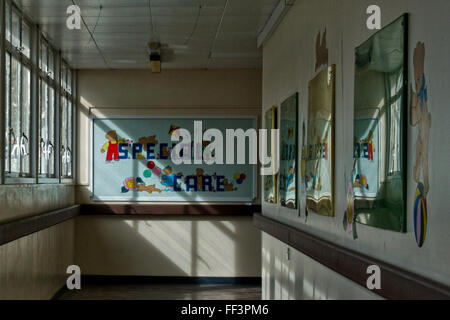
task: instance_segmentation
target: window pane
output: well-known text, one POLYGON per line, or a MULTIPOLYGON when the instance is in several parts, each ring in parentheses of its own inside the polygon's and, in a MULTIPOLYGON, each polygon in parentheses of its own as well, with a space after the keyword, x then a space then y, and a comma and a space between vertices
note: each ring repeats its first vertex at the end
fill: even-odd
POLYGON ((11 22, 10 11, 10 7, 8 2, 6 2, 5 11, 5 15, 6 15, 5 19, 6 27, 6 38, 10 43, 11 41, 11 22))
POLYGON ((67 176, 70 177, 72 176, 72 163, 73 155, 72 157, 73 152, 72 143, 72 104, 70 100, 69 100, 67 104, 67 113, 68 111, 67 117, 68 121, 67 128, 67 143, 68 147, 67 149, 68 151, 66 159, 67 163, 67 176))
POLYGON ((20 18, 17 13, 13 10, 12 13, 12 45, 18 48, 20 47, 20 18))
POLYGON ((50 73, 49 76, 53 79, 54 79, 54 75, 55 71, 54 70, 54 58, 53 51, 50 47, 48 53, 48 72, 50 73))
POLYGON ((40 152, 39 171, 40 174, 47 174, 47 163, 49 154, 48 153, 48 87, 46 83, 40 80, 41 86, 40 112, 40 135, 39 148, 40 152))
POLYGON ((10 152, 11 148, 10 125, 10 84, 11 64, 11 60, 10 62, 11 57, 9 53, 6 53, 6 77, 5 82, 6 92, 6 105, 5 126, 5 130, 6 138, 5 136, 6 146, 6 150, 5 155, 6 153, 5 166, 5 172, 10 172, 10 152))
POLYGON ((10 153, 11 163, 10 168, 10 172, 15 173, 20 173, 20 135, 21 131, 20 124, 20 105, 19 107, 20 99, 19 100, 20 92, 20 67, 19 63, 15 58, 11 58, 11 85, 10 108, 10 124, 9 128, 10 138, 10 147, 11 145, 10 153))
POLYGON ((67 71, 67 92, 72 93, 72 74, 71 69, 68 68, 67 71))
POLYGON ((27 23, 23 22, 22 25, 22 41, 23 53, 26 57, 30 58, 30 52, 31 42, 30 44, 31 31, 29 26, 27 23))
POLYGON ((61 165, 62 163, 61 171, 61 175, 66 177, 67 173, 67 160, 66 162, 67 156, 67 101, 66 97, 62 97, 61 112, 61 165))
POLYGON ((41 51, 40 66, 41 70, 45 73, 47 72, 47 51, 48 47, 46 43, 43 41, 42 40, 41 51))
POLYGON ((31 127, 31 71, 26 67, 22 66, 22 115, 22 129, 21 140, 22 162, 22 172, 25 174, 31 174, 30 161, 31 158, 30 153, 31 127))
POLYGON ((61 85, 63 89, 66 89, 67 83, 67 68, 65 63, 62 63, 62 70, 61 74, 62 78, 61 81, 61 85))
POLYGON ((54 148, 55 144, 55 101, 54 96, 55 98, 55 92, 53 88, 49 86, 49 97, 48 102, 49 100, 48 115, 48 128, 49 150, 49 175, 54 177, 55 171, 55 152, 54 148))

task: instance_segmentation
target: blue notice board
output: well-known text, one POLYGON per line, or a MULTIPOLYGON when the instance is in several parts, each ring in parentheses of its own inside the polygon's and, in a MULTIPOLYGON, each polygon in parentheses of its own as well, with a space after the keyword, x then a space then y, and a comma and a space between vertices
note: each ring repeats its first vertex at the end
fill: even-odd
MULTIPOLYGON (((225 163, 226 155, 226 129, 244 129, 256 128, 256 117, 224 118, 187 118, 153 117, 151 118, 93 118, 91 128, 92 141, 91 156, 91 199, 99 201, 175 201, 198 202, 202 201, 239 202, 251 202, 256 196, 256 165, 249 164, 249 154, 248 139, 246 139, 246 159, 245 164, 237 164, 237 142, 235 138, 235 164, 193 164, 174 164, 171 158, 171 150, 178 142, 171 142, 171 133, 178 128, 187 129, 191 134, 192 142, 194 142, 194 121, 202 121, 202 131, 212 128, 220 129, 223 136, 223 158, 225 163)), ((202 141, 203 148, 210 142, 202 141)))

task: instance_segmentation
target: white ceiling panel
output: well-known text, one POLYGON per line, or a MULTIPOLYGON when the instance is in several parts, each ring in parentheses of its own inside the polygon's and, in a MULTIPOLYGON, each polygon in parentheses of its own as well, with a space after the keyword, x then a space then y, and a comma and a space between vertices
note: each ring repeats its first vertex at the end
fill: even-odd
POLYGON ((74 67, 80 69, 101 68, 122 69, 149 68, 147 45, 149 41, 160 41, 162 45, 162 68, 256 68, 261 67, 261 52, 257 47, 257 36, 268 19, 279 0, 61 0, 15 0, 16 4, 37 24, 48 39, 56 48, 61 50, 65 59, 74 67), (66 27, 67 7, 73 4, 79 5, 83 20, 81 30, 70 30, 66 27))

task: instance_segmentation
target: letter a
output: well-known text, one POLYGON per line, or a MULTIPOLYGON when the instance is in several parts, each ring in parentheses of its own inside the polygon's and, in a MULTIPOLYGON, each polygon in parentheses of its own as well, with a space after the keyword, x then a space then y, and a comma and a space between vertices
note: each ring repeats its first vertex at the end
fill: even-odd
POLYGON ((372 30, 377 29, 377 30, 381 29, 381 10, 379 6, 377 5, 370 5, 367 9, 366 14, 372 14, 368 17, 366 25, 369 30, 372 30))
POLYGON ((381 271, 379 266, 375 265, 370 265, 367 269, 367 274, 371 274, 367 280, 366 285, 369 290, 380 289, 381 289, 381 271))
POLYGON ((67 288, 70 290, 77 289, 81 289, 81 271, 79 266, 75 265, 69 265, 66 271, 67 274, 73 273, 73 274, 69 276, 66 282, 67 288))
POLYGON ((67 27, 70 31, 75 29, 80 30, 81 28, 81 10, 79 6, 75 5, 70 5, 67 9, 66 13, 71 16, 67 17, 66 23, 67 27))

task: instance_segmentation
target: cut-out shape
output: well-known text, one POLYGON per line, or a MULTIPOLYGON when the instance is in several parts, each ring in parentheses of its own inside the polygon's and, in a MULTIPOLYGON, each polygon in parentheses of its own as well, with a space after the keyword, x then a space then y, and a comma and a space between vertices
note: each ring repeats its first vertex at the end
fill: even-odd
POLYGON ((109 161, 115 160, 119 160, 119 152, 118 148, 119 144, 127 142, 126 141, 126 139, 118 139, 117 132, 114 130, 112 130, 107 133, 106 133, 105 137, 108 141, 102 146, 101 151, 102 153, 107 152, 107 155, 106 160, 109 161))
POLYGON ((129 191, 136 189, 138 182, 134 177, 129 177, 124 180, 124 187, 129 191))
POLYGON ((416 189, 414 207, 414 223, 415 235, 416 241, 419 247, 422 247, 426 238, 427 224, 427 204, 426 199, 424 195, 424 185, 421 183, 419 183, 416 189))
POLYGON ((424 70, 425 48, 424 43, 419 42, 414 50, 413 61, 416 92, 414 92, 411 85, 410 92, 411 90, 411 108, 410 112, 411 116, 410 121, 412 126, 417 126, 419 130, 416 145, 415 164, 413 170, 413 178, 418 184, 420 181, 420 174, 422 170, 423 185, 424 189, 423 194, 425 198, 429 190, 428 151, 429 140, 431 124, 431 115, 428 111, 428 92, 424 70))
POLYGON ((317 71, 321 65, 328 65, 328 52, 326 40, 326 28, 321 39, 321 32, 319 31, 317 36, 316 39, 316 58, 315 71, 317 71))
POLYGON ((152 192, 157 192, 161 193, 163 191, 159 189, 157 189, 155 184, 151 185, 148 185, 148 186, 144 183, 137 185, 137 191, 142 192, 146 191, 147 192, 150 194, 154 193, 152 192))
POLYGON ((150 170, 145 170, 143 174, 145 178, 150 178, 152 174, 150 170))
POLYGON ((153 161, 149 161, 147 164, 147 168, 151 170, 155 168, 155 163, 153 161))

